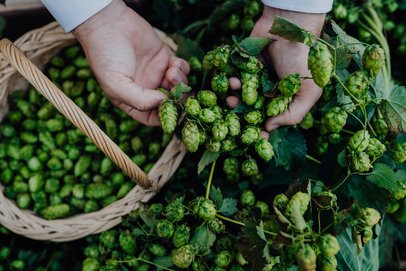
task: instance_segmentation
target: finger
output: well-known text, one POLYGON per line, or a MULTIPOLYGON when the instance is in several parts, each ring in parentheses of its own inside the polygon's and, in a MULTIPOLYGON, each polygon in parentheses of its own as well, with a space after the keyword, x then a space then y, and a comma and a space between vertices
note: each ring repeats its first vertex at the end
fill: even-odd
POLYGON ((240 90, 241 88, 241 83, 240 79, 239 79, 236 77, 232 77, 230 78, 229 79, 230 89, 236 91, 236 90, 240 90))
POLYGON ((263 138, 267 140, 269 139, 269 133, 267 131, 263 131, 263 129, 260 134, 260 138, 263 138))
POLYGON ((190 66, 188 62, 181 58, 174 56, 172 56, 170 60, 169 67, 173 67, 177 68, 181 71, 186 75, 188 75, 190 71, 190 66))
POLYGON ((144 111, 139 111, 132 107, 124 103, 123 103, 116 101, 112 101, 114 105, 115 105, 119 108, 125 112, 134 119, 145 125, 150 126, 159 126, 160 124, 158 114, 158 110, 144 111))
POLYGON ((231 108, 236 108, 239 103, 240 103, 240 99, 238 97, 234 96, 230 96, 226 98, 226 101, 227 105, 231 108))
POLYGON ((169 87, 170 88, 174 86, 179 83, 183 83, 187 84, 188 82, 186 74, 183 71, 176 67, 170 67, 167 71, 165 75, 165 81, 168 83, 169 87))
POLYGON ((148 111, 157 108, 162 101, 166 98, 165 94, 159 91, 150 89, 144 89, 135 83, 132 79, 128 77, 123 75, 118 76, 113 78, 109 85, 114 87, 114 89, 110 88, 106 89, 106 93, 113 99, 126 104, 137 110, 142 111, 148 111))
POLYGON ((322 93, 322 89, 316 86, 312 80, 307 80, 303 82, 301 90, 297 94, 294 98, 288 109, 283 113, 277 116, 271 118, 266 121, 265 127, 268 132, 273 130, 281 126, 290 125, 294 125, 300 123, 303 118, 310 110, 320 97, 322 93))

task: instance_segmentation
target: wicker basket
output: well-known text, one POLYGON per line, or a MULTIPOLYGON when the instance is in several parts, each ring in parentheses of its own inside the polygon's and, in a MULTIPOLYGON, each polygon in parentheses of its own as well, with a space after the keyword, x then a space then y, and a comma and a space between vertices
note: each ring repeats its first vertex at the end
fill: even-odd
MULTIPOLYGON (((37 67, 42 68, 49 60, 54 55, 63 48, 75 43, 74 37, 69 33, 64 32, 57 23, 52 23, 41 28, 28 32, 16 41, 15 45, 6 39, 0 41, 0 110, 0 122, 8 111, 7 97, 14 90, 27 88, 28 84, 27 80, 43 95, 66 117, 98 146, 103 152, 138 184, 123 198, 100 210, 92 213, 77 215, 66 219, 46 220, 35 215, 32 211, 22 210, 17 207, 14 201, 7 199, 3 194, 4 187, 0 187, 0 223, 13 232, 33 239, 55 241, 55 242, 70 241, 107 230, 120 223, 123 216, 138 208, 141 202, 146 202, 154 196, 173 174, 181 162, 186 152, 184 146, 178 138, 173 138, 155 165, 147 175, 125 155, 113 141, 76 105, 45 76, 37 67)), ((174 51, 176 51, 176 44, 162 32, 156 30, 158 34, 165 44, 174 51)))

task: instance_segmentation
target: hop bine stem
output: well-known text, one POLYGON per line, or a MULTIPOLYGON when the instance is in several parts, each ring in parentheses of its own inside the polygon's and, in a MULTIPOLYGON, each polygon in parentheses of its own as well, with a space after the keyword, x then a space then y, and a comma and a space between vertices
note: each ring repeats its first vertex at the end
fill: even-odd
POLYGON ((211 186, 214 173, 215 165, 216 165, 216 161, 215 160, 212 164, 212 165, 209 177, 207 186, 206 191, 206 195, 204 196, 208 199, 209 198, 211 186))

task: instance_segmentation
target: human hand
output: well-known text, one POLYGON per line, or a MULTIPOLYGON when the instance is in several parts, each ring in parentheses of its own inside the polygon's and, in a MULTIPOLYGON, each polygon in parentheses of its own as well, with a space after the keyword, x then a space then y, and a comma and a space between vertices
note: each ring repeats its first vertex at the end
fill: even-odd
POLYGON ((116 0, 75 29, 73 33, 82 45, 93 72, 107 95, 115 106, 120 108, 133 118, 147 125, 155 126, 159 125, 158 113, 156 109, 166 96, 161 92, 154 89, 159 87, 170 88, 180 82, 187 83, 187 75, 190 69, 186 61, 175 56, 162 42, 149 23, 128 7, 120 0, 116 0))
MULTIPOLYGON (((272 65, 276 72, 279 78, 281 78, 288 74, 298 73, 303 77, 311 77, 311 74, 307 66, 307 62, 309 47, 303 44, 289 41, 281 37, 270 35, 269 32, 274 20, 278 16, 291 20, 303 28, 312 32, 318 36, 320 35, 325 19, 325 14, 317 14, 301 13, 273 8, 265 6, 261 17, 257 22, 250 36, 265 37, 269 37, 275 40, 263 51, 263 56, 266 66, 272 65)), ((312 79, 307 79, 302 81, 302 86, 299 92, 295 96, 288 109, 284 113, 268 119, 265 123, 265 129, 269 132, 281 126, 298 124, 317 101, 320 97, 322 93, 322 89, 316 85, 312 79)), ((235 79, 230 79, 230 87, 233 89, 240 89, 241 83, 235 79)), ((229 106, 234 107, 238 104, 239 100, 235 97, 229 97, 228 102, 229 106)))

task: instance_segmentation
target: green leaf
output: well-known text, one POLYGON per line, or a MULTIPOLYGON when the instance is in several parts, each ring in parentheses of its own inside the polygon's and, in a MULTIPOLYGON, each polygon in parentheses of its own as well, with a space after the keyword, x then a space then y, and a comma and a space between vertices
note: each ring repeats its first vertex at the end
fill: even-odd
POLYGON ((267 72, 263 72, 261 78, 262 92, 265 94, 271 91, 276 89, 276 84, 270 80, 269 81, 269 76, 267 72))
POLYGON ((222 207, 223 203, 223 196, 221 191, 220 188, 217 188, 213 186, 212 185, 210 189, 210 193, 209 195, 211 200, 215 203, 217 210, 218 210, 222 207))
POLYGON ((240 47, 244 49, 245 52, 253 56, 259 56, 262 51, 265 47, 269 45, 269 44, 272 40, 271 38, 261 37, 250 37, 243 39, 239 44, 240 47))
POLYGON ((198 254, 203 254, 207 252, 214 243, 216 239, 216 235, 212 232, 210 231, 206 225, 201 225, 199 229, 196 231, 191 240, 190 244, 197 248, 198 250, 198 254))
MULTIPOLYGON (((338 236, 337 237, 341 248, 339 252, 336 256, 338 263, 337 270, 356 271, 379 271, 379 242, 378 238, 369 241, 359 254, 357 253, 357 249, 356 245, 352 241, 351 227, 349 227, 338 236)), ((379 237, 380 228, 379 224, 376 227, 376 231, 379 237)))
POLYGON ((365 46, 361 44, 361 42, 355 38, 351 36, 350 36, 342 29, 332 20, 331 19, 330 24, 330 25, 332 29, 337 35, 337 39, 339 43, 341 46, 346 45, 346 48, 348 48, 352 54, 365 50, 365 46))
POLYGON ((289 127, 285 127, 274 130, 270 135, 269 140, 272 145, 274 149, 275 155, 275 162, 277 166, 284 166, 285 170, 289 170, 294 160, 304 161, 307 149, 305 140, 302 133, 298 129, 294 129, 289 127))
POLYGON ((239 103, 236 108, 233 109, 232 112, 236 113, 236 114, 249 112, 250 111, 252 110, 249 106, 244 103, 239 103))
POLYGON ((313 43, 314 37, 313 33, 310 32, 303 29, 299 26, 293 22, 287 19, 279 17, 276 17, 272 26, 269 32, 274 35, 277 35, 287 39, 291 41, 300 42, 310 46, 313 43))
POLYGON ((403 87, 397 87, 392 91, 387 99, 384 99, 384 102, 382 104, 381 111, 385 119, 388 124, 390 130, 394 133, 406 133, 406 87, 402 86, 403 87))
POLYGON ((237 200, 232 198, 225 198, 221 206, 218 210, 218 212, 223 214, 226 216, 231 216, 235 214, 238 210, 237 205, 237 200))
POLYGON ((373 171, 367 176, 367 180, 373 183, 378 186, 387 190, 392 193, 396 193, 400 189, 395 172, 388 166, 384 164, 380 163, 375 163, 374 166, 373 171))
MULTIPOLYGON (((158 257, 154 258, 153 262, 158 265, 162 267, 168 268, 173 266, 173 263, 171 255, 167 255, 169 256, 158 257)), ((157 270, 163 270, 161 269, 157 268, 159 269, 157 270)))
POLYGON ((194 56, 201 60, 204 57, 205 53, 203 49, 195 41, 178 34, 175 34, 171 36, 173 40, 174 40, 178 47, 176 53, 176 55, 182 58, 187 60, 193 56, 194 56))
POLYGON ((213 162, 217 160, 220 154, 221 153, 217 152, 216 153, 206 150, 203 154, 198 164, 198 174, 200 174, 204 169, 207 166, 213 162))
POLYGON ((263 240, 263 241, 268 242, 266 238, 263 225, 263 221, 262 220, 258 226, 256 226, 258 236, 263 240))
POLYGON ((171 95, 174 99, 179 100, 182 96, 183 93, 186 93, 191 91, 191 87, 187 85, 182 83, 177 83, 171 90, 171 95))
POLYGON ((344 168, 346 168, 348 165, 347 161, 346 150, 344 149, 338 154, 337 159, 337 161, 340 166, 344 168))
POLYGON ((220 21, 227 17, 227 15, 231 14, 235 11, 240 10, 242 10, 246 2, 243 0, 226 0, 222 5, 215 8, 208 20, 208 26, 210 27, 219 21, 220 21))
POLYGON ((395 172, 396 179, 400 181, 401 182, 406 182, 406 169, 401 169, 395 172))
POLYGON ((298 266, 292 266, 287 269, 285 270, 288 271, 299 271, 299 270, 298 266))

